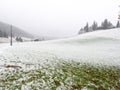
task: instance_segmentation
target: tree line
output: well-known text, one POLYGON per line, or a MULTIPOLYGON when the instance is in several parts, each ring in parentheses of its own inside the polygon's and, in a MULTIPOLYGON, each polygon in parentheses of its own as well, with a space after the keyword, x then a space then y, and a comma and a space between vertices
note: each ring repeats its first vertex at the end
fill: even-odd
POLYGON ((0 30, 0 37, 3 37, 8 38, 8 34, 4 31, 0 30))
POLYGON ((86 25, 82 28, 79 30, 78 34, 80 34, 93 31, 100 30, 110 29, 115 28, 119 28, 120 26, 120 22, 118 20, 116 26, 114 26, 111 22, 106 19, 101 23, 100 27, 96 21, 95 20, 91 26, 90 27, 88 23, 86 23, 86 25))
MULTIPOLYGON (((4 31, 0 30, 0 37, 8 38, 10 36, 4 31)), ((17 37, 14 39, 18 42, 23 42, 23 39, 21 37, 17 37)), ((14 35, 13 36, 14 38, 14 35)))
MULTIPOLYGON (((90 27, 88 23, 86 23, 86 25, 84 27, 79 30, 78 34, 80 34, 93 31, 100 30, 110 29, 115 28, 119 28, 120 26, 120 22, 118 21, 117 20, 117 24, 114 26, 111 22, 106 19, 100 24, 102 25, 98 25, 98 24, 95 20, 91 26, 90 27)), ((0 30, 0 37, 3 37, 8 38, 9 37, 8 33, 2 30, 0 30)), ((22 41, 21 37, 16 37, 16 41, 22 41)), ((13 37, 14 37, 14 36, 13 35, 13 37)))

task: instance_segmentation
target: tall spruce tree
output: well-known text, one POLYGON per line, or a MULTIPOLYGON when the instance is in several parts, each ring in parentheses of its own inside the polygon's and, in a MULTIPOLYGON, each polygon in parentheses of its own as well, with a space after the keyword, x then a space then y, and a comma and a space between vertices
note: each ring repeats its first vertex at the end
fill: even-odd
POLYGON ((84 31, 87 32, 89 32, 89 27, 88 22, 84 28, 84 31))
POLYGON ((118 29, 120 26, 120 22, 118 20, 116 26, 118 29))
POLYGON ((92 30, 94 31, 98 29, 98 25, 97 22, 94 21, 92 25, 92 30))
POLYGON ((102 29, 108 29, 108 20, 106 18, 102 23, 101 25, 102 29))
POLYGON ((109 29, 113 28, 113 24, 106 19, 102 22, 101 27, 101 29, 109 29))

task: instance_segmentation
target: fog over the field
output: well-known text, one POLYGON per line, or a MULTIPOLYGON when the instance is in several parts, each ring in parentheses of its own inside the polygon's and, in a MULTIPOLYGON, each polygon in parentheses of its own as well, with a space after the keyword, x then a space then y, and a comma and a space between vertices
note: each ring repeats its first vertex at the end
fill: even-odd
POLYGON ((114 25, 117 21, 119 9, 118 6, 120 2, 120 0, 0 0, 0 21, 7 23, 12 24, 27 31, 28 32, 39 35, 44 36, 49 36, 60 37, 64 36, 64 37, 76 35, 80 28, 86 24, 86 22, 90 23, 91 24, 94 20, 98 22, 99 24, 106 18, 112 22, 114 25))

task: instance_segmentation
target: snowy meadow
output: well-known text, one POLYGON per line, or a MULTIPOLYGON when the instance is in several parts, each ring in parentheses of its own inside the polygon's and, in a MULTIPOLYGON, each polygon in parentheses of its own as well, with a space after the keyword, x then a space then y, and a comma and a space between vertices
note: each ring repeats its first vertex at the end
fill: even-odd
POLYGON ((3 90, 119 90, 120 88, 120 53, 120 32, 119 27, 118 29, 104 30, 92 32, 84 34, 74 37, 66 39, 54 40, 51 41, 37 42, 13 43, 15 44, 12 47, 7 44, 9 43, 0 44, 0 89, 3 90))

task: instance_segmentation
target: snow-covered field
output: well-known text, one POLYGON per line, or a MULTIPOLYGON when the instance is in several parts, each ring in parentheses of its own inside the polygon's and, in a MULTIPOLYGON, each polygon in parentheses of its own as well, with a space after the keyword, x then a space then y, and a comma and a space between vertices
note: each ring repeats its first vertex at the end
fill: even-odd
POLYGON ((0 37, 0 43, 6 43, 10 41, 10 40, 11 39, 7 38, 0 37))
POLYGON ((120 30, 119 28, 117 29, 107 30, 91 32, 74 37, 65 39, 54 40, 41 42, 30 42, 18 43, 14 43, 12 47, 7 43, 0 43, 0 90, 119 90, 120 88, 120 68, 117 66, 120 66, 120 30), (99 65, 102 66, 103 64, 103 67, 99 67, 99 65))
POLYGON ((34 42, 18 43, 14 43, 14 44, 11 48, 8 43, 2 44, 0 44, 0 62, 4 62, 6 63, 11 61, 14 62, 32 63, 36 64, 37 63, 42 63, 47 60, 50 61, 50 60, 54 60, 55 57, 60 58, 68 60, 75 60, 77 61, 90 63, 94 64, 94 63, 106 65, 120 65, 120 30, 119 28, 117 29, 109 30, 97 31, 84 34, 71 38, 65 39, 48 41, 40 42, 34 42))
MULTIPOLYGON (((10 41, 10 37, 6 38, 2 37, 0 37, 0 44, 3 43, 9 43, 10 41)), ((31 40, 31 38, 22 37, 23 42, 30 42, 31 40)), ((13 42, 16 42, 16 38, 13 38, 13 42)))

